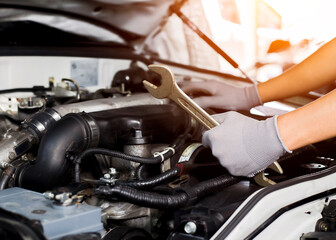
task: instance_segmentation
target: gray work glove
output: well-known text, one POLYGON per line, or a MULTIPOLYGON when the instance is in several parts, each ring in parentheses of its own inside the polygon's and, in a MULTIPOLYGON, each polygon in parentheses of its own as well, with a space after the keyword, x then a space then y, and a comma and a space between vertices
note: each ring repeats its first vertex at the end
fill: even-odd
POLYGON ((210 96, 203 96, 192 99, 203 108, 209 108, 209 107, 227 110, 248 110, 255 106, 262 105, 256 85, 252 85, 247 87, 237 87, 229 85, 225 83, 214 80, 210 80, 205 82, 187 82, 180 85, 181 89, 188 95, 195 93, 203 93, 212 95, 210 96))
POLYGON ((277 126, 277 116, 260 121, 247 117, 236 112, 229 112, 213 116, 221 125, 204 132, 202 140, 203 145, 211 148, 213 155, 219 160, 220 164, 226 168, 232 175, 239 176, 246 176, 251 177, 266 168, 280 157, 287 152, 291 152, 286 147, 280 137, 277 126))

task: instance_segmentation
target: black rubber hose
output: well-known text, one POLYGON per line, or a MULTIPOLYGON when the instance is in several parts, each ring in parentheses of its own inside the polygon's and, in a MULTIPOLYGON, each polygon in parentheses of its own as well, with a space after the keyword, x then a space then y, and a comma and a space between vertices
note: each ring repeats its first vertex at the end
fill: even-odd
POLYGON ((33 165, 29 165, 21 170, 16 180, 19 186, 33 190, 39 191, 43 191, 59 185, 65 182, 71 174, 68 173, 72 163, 66 158, 67 152, 80 152, 87 148, 91 144, 92 138, 90 127, 84 117, 84 115, 74 114, 68 114, 55 124, 53 128, 50 129, 42 139, 37 156, 36 160, 33 165))
POLYGON ((0 190, 1 190, 5 189, 10 179, 10 176, 6 174, 3 174, 0 181, 0 190))
POLYGON ((9 166, 3 171, 2 176, 0 180, 0 190, 2 190, 6 188, 10 179, 11 179, 16 169, 14 166, 9 166))
POLYGON ((85 156, 93 154, 100 154, 118 158, 129 161, 136 162, 141 164, 152 165, 158 164, 174 155, 174 151, 171 149, 163 154, 162 155, 154 156, 147 158, 130 155, 117 151, 101 148, 92 148, 84 151, 75 159, 75 169, 74 173, 76 182, 80 182, 80 164, 85 156))
POLYGON ((157 176, 152 177, 144 180, 132 181, 116 181, 116 185, 130 186, 131 187, 138 189, 144 189, 154 187, 164 183, 166 183, 174 179, 180 175, 182 171, 182 166, 178 165, 171 169, 170 169, 163 173, 157 176))
POLYGON ((177 208, 189 205, 194 203, 198 199, 204 196, 218 191, 226 187, 234 184, 240 181, 240 178, 235 177, 228 174, 216 178, 205 181, 194 186, 186 190, 181 189, 179 193, 171 195, 166 195, 138 190, 128 186, 114 185, 116 186, 101 186, 95 189, 95 193, 100 194, 107 195, 113 197, 119 198, 122 200, 126 201, 143 206, 153 208, 165 209, 170 208, 177 208))
POLYGON ((148 158, 135 156, 126 154, 121 152, 102 148, 92 148, 84 151, 79 155, 76 161, 80 163, 83 158, 88 155, 95 154, 100 154, 115 157, 129 161, 136 162, 142 164, 152 165, 161 163, 164 160, 169 158, 173 155, 173 151, 171 150, 167 151, 166 153, 162 154, 163 158, 162 159, 161 155, 149 157, 148 158))
POLYGON ((44 135, 47 131, 49 129, 58 121, 62 118, 61 117, 57 111, 51 108, 48 108, 43 111, 39 112, 35 114, 30 118, 25 120, 21 126, 20 127, 20 128, 25 129, 27 129, 34 134, 34 136, 38 137, 39 141, 44 135))
MULTIPOLYGON (((180 119, 181 122, 176 124, 176 126, 183 125, 185 129, 184 133, 176 137, 175 138, 171 145, 172 149, 161 155, 146 158, 125 154, 121 152, 110 150, 106 148, 95 148, 89 149, 81 153, 75 160, 74 177, 76 182, 79 183, 80 181, 80 164, 85 156, 92 154, 101 154, 119 158, 124 160, 136 162, 145 165, 153 165, 158 164, 167 159, 173 156, 177 149, 183 145, 187 139, 191 138, 189 133, 191 130, 191 125, 190 121, 183 121, 183 114, 179 116, 177 109, 169 105, 165 106, 168 113, 171 112, 173 119, 180 119)), ((105 119, 107 114, 100 116, 97 112, 95 118, 101 132, 111 131, 108 127, 112 125, 117 127, 118 125, 112 123, 118 123, 118 121, 106 123, 105 119)), ((151 108, 155 110, 153 113, 149 112, 151 117, 152 116, 158 115, 155 113, 162 112, 162 106, 159 110, 155 107, 151 108)), ((143 124, 148 121, 150 122, 154 121, 153 119, 144 117, 144 119, 138 122, 143 122, 143 124)), ((142 112, 146 112, 149 117, 147 108, 142 108, 142 112)), ((105 139, 101 139, 102 142, 109 142, 110 138, 105 139)), ((127 113, 123 112, 120 114, 127 116, 128 112, 132 112, 128 109, 127 113)), ((169 132, 172 133, 176 132, 176 129, 170 129, 169 132)), ((135 119, 139 117, 137 111, 135 111, 135 119)), ((162 125, 158 129, 162 129, 162 125)), ((131 126, 127 126, 128 129, 131 126)), ((119 119, 115 117, 114 119, 119 119)), ((157 122, 157 118, 155 121, 157 122)), ((160 119, 163 120, 164 118, 160 119)), ((141 177, 140 175, 137 176, 141 177)))
POLYGON ((147 166, 142 164, 138 166, 135 171, 135 175, 136 179, 140 180, 144 180, 145 178, 143 175, 146 167, 147 166))
MULTIPOLYGON (((76 162, 81 163, 82 159, 88 155, 97 154, 107 155, 108 156, 120 158, 125 160, 147 165, 153 165, 158 164, 174 155, 175 151, 175 149, 180 147, 185 142, 183 136, 179 135, 173 143, 173 145, 169 148, 166 149, 170 149, 161 155, 154 156, 146 158, 126 154, 121 152, 103 148, 91 148, 84 151, 77 157, 76 162)), ((190 137, 189 135, 186 136, 190 137)))

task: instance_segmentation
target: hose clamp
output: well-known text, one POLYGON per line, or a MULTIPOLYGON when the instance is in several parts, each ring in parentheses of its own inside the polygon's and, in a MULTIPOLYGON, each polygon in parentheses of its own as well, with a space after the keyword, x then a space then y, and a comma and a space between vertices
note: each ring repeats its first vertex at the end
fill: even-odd
POLYGON ((100 132, 98 126, 95 121, 93 117, 88 114, 81 114, 81 115, 87 124, 87 125, 89 128, 89 135, 90 133, 89 139, 90 137, 89 147, 94 147, 98 146, 100 136, 100 132))

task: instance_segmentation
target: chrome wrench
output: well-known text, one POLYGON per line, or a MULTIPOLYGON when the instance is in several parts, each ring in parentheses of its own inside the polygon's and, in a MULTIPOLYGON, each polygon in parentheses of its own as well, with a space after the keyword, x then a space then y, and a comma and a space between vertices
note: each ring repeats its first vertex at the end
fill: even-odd
MULTIPOLYGON (((175 81, 174 75, 170 69, 167 66, 159 64, 153 64, 148 66, 150 70, 151 70, 161 75, 161 85, 157 86, 145 80, 144 79, 143 83, 145 87, 151 95, 155 97, 160 99, 164 98, 168 98, 175 102, 192 116, 204 126, 208 129, 210 129, 219 125, 219 123, 200 107, 179 88, 175 81)), ((257 183, 262 186, 268 186, 276 183, 269 179, 265 176, 264 171, 260 172, 254 178, 257 183)), ((281 167, 276 161, 268 167, 281 174, 284 172, 281 167)))

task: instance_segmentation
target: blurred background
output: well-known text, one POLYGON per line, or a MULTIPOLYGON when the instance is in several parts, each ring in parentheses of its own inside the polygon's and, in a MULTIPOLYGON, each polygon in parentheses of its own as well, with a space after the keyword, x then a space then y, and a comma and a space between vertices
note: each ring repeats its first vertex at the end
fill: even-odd
MULTIPOLYGON (((181 11, 189 18, 239 64, 242 69, 247 72, 249 76, 261 82, 278 75, 293 65, 301 61, 312 53, 324 43, 333 38, 336 32, 336 17, 334 13, 336 6, 336 1, 330 0, 188 0, 181 11)), ((240 73, 209 47, 176 16, 172 15, 164 28, 166 41, 170 44, 163 45, 157 45, 161 56, 180 62, 210 69, 239 75, 240 73), (164 50, 169 45, 170 51, 164 50)))

